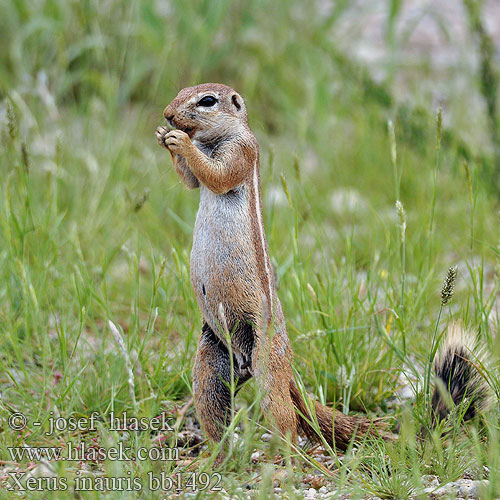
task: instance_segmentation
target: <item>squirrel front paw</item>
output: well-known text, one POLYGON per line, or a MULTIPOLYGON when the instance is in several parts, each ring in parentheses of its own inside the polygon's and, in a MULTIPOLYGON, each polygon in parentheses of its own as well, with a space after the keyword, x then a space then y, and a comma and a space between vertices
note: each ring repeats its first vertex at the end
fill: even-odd
POLYGON ((170 129, 165 126, 159 126, 156 131, 155 134, 156 137, 159 145, 168 149, 168 148, 165 143, 165 138, 170 131, 170 129))
POLYGON ((184 151, 188 148, 192 146, 191 140, 188 135, 184 132, 180 130, 169 130, 163 126, 159 126, 156 132, 156 136, 160 145, 168 149, 172 154, 178 154, 182 155, 184 151))

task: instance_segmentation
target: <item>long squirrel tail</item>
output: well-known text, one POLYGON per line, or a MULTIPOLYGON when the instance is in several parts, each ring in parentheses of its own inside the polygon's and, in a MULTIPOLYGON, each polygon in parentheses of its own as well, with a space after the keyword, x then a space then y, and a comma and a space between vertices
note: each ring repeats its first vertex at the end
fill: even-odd
MULTIPOLYGON (((488 409, 492 400, 492 392, 485 376, 485 368, 488 364, 488 357, 484 349, 479 347, 472 333, 466 330, 458 323, 452 323, 449 328, 442 347, 434 363, 436 381, 432 397, 432 418, 433 422, 445 419, 455 407, 463 407, 463 420, 469 420, 488 409)), ((395 439, 394 435, 386 431, 386 424, 383 419, 377 418, 373 419, 359 416, 349 416, 325 406, 316 401, 306 404, 303 396, 293 380, 290 384, 290 394, 298 416, 299 424, 298 432, 313 441, 321 443, 323 437, 330 446, 344 452, 352 440, 360 441, 369 436, 380 436, 387 440, 395 439), (311 415, 310 408, 314 404, 315 415, 311 415), (318 422, 313 427, 310 422, 318 422)))
POLYGON ((310 403, 314 404, 315 412, 315 416, 311 416, 311 413, 293 379, 290 384, 290 392, 292 400, 297 412, 299 421, 299 427, 298 432, 314 442, 322 443, 321 435, 329 445, 341 451, 345 451, 352 440, 360 441, 370 435, 375 436, 381 435, 386 438, 390 436, 384 432, 385 424, 381 419, 371 419, 366 417, 354 416, 349 416, 325 406, 316 401, 310 403), (313 427, 309 422, 316 422, 318 423, 313 427))
POLYGON ((488 364, 488 356, 484 349, 479 346, 472 332, 467 330, 459 323, 452 323, 449 327, 441 350, 434 363, 434 369, 436 380, 432 398, 433 421, 446 419, 452 410, 457 407, 463 408, 463 420, 468 420, 483 412, 490 406, 492 399, 492 393, 489 385, 485 377, 485 368, 488 364))

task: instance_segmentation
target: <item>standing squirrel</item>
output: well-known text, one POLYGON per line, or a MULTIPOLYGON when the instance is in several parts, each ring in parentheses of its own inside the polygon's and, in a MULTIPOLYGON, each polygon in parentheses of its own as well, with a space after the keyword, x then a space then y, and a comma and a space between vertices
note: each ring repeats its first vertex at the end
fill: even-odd
POLYGON ((299 433, 321 443, 322 439, 308 422, 316 420, 323 438, 332 446, 344 451, 353 438, 362 439, 368 435, 379 433, 384 427, 380 420, 357 416, 349 416, 315 402, 315 416, 311 412, 293 378, 292 369, 293 357, 281 305, 277 293, 263 225, 259 167, 259 148, 255 137, 249 128, 246 108, 242 97, 230 87, 220 84, 209 83, 183 89, 164 110, 164 116, 174 130, 161 126, 155 131, 158 142, 170 152, 174 166, 182 182, 189 188, 200 188, 200 202, 194 230, 191 258, 191 281, 204 322, 201 332, 193 372, 193 390, 195 406, 203 428, 211 441, 221 441, 231 416, 231 381, 236 381, 236 389, 253 376, 263 393, 262 410, 283 437, 289 435, 294 442, 299 433))

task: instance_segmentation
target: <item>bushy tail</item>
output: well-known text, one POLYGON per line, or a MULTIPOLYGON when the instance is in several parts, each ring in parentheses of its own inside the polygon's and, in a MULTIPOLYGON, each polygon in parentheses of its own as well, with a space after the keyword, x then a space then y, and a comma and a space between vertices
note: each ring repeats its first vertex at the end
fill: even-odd
MULTIPOLYGON (((485 376, 488 363, 488 357, 483 349, 479 348, 473 334, 454 322, 449 328, 441 350, 434 363, 436 382, 432 396, 433 422, 445 419, 455 407, 463 407, 463 419, 468 420, 483 412, 490 406, 492 399, 492 392, 485 376)), ((360 441, 369 436, 380 436, 387 440, 395 439, 394 435, 386 431, 386 424, 381 418, 371 419, 366 417, 345 415, 340 412, 324 406, 317 401, 313 402, 316 415, 312 415, 293 379, 290 384, 290 394, 299 418, 298 432, 315 442, 322 443, 322 436, 329 445, 345 452, 351 440, 360 441), (310 422, 318 422, 311 426, 310 422)))
POLYGON ((310 415, 310 411, 305 403, 302 395, 292 379, 290 386, 290 393, 299 418, 299 434, 305 435, 309 439, 314 442, 322 443, 322 439, 316 429, 308 423, 318 421, 316 427, 329 445, 336 448, 341 451, 345 451, 352 440, 360 441, 370 435, 388 437, 384 432, 385 426, 381 419, 371 419, 364 417, 345 415, 338 411, 329 408, 317 402, 314 402, 315 412, 315 417, 310 415))
POLYGON ((433 421, 445 419, 454 408, 460 406, 464 410, 463 420, 469 420, 482 412, 491 404, 491 390, 485 378, 485 367, 488 361, 484 349, 479 347, 472 332, 465 330, 461 324, 455 322, 449 326, 443 346, 435 361, 434 366, 436 381, 432 397, 433 421))

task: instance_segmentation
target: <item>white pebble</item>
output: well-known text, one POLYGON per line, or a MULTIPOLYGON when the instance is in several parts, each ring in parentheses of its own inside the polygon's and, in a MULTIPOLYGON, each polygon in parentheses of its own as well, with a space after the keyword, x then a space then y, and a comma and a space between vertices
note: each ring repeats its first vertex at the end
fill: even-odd
POLYGON ((317 495, 317 491, 313 488, 309 488, 305 493, 304 498, 304 500, 313 500, 315 499, 317 495))

